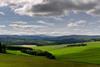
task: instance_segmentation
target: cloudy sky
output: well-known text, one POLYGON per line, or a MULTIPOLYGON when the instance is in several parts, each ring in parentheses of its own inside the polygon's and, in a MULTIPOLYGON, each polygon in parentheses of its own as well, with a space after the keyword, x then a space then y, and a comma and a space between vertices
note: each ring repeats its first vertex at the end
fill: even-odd
POLYGON ((100 0, 0 0, 0 35, 37 35, 41 34, 52 35, 99 35, 100 33, 100 0))

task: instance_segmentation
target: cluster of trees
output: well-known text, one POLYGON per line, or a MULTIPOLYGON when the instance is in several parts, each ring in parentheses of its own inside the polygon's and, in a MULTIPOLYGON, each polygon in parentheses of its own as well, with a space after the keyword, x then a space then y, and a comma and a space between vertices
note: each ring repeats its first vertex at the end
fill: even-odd
POLYGON ((0 53, 6 53, 6 46, 4 45, 0 42, 0 53))
POLYGON ((35 50, 30 50, 26 49, 28 50, 22 49, 21 52, 25 53, 36 56, 44 56, 50 59, 56 59, 55 56, 50 53, 46 51, 39 50, 33 49, 35 50))
POLYGON ((71 47, 80 46, 87 46, 87 44, 82 43, 80 44, 75 44, 67 45, 67 47, 71 47))
POLYGON ((96 39, 92 39, 91 41, 100 41, 100 38, 94 38, 96 39))
POLYGON ((16 46, 18 47, 14 46, 11 46, 5 45, 0 42, 0 53, 7 53, 6 50, 19 50, 24 53, 37 56, 44 56, 50 59, 56 59, 55 56, 54 56, 50 53, 49 52, 36 49, 32 50, 34 49, 27 47, 20 47, 16 46))
POLYGON ((7 49, 10 50, 19 50, 24 53, 31 55, 38 56, 44 56, 50 59, 56 59, 55 56, 54 56, 50 53, 49 52, 36 49, 32 50, 34 49, 27 47, 22 47, 12 46, 8 46, 7 49))
POLYGON ((17 40, 17 39, 13 41, 11 40, 5 41, 1 41, 5 43, 3 44, 10 45, 35 45, 39 46, 50 45, 55 44, 55 43, 51 41, 41 40, 23 40, 25 39, 21 40, 17 40))
POLYGON ((14 46, 7 46, 7 49, 10 50, 32 50, 34 49, 26 47, 14 46))

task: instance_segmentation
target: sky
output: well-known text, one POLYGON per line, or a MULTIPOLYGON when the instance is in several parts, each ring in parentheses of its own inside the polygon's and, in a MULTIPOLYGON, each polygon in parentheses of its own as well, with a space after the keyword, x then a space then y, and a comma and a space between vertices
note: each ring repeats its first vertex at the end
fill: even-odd
POLYGON ((0 35, 42 35, 40 34, 47 35, 56 35, 54 36, 61 35, 100 35, 100 0, 0 0, 0 35))

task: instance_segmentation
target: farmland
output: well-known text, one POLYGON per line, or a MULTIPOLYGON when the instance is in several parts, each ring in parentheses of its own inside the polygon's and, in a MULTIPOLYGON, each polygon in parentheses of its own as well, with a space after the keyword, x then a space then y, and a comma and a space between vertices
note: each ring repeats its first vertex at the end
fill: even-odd
POLYGON ((26 67, 34 67, 32 66, 37 67, 62 67, 60 66, 65 67, 100 67, 100 51, 99 53, 100 49, 100 42, 86 42, 87 46, 79 46, 69 47, 65 46, 69 44, 66 44, 59 45, 43 46, 36 46, 38 47, 31 46, 33 49, 37 49, 45 51, 47 51, 53 54, 56 58, 55 60, 52 60, 42 56, 34 56, 23 53, 19 51, 13 50, 7 50, 8 54, 1 54, 0 57, 0 66, 5 67, 23 67, 21 66, 26 67))
POLYGON ((57 60, 60 60, 64 62, 69 61, 81 62, 86 63, 100 64, 100 58, 99 60, 100 56, 100 51, 99 53, 100 49, 100 42, 87 42, 87 46, 82 47, 84 46, 76 47, 66 47, 65 45, 59 46, 57 48, 57 44, 56 46, 50 46, 36 47, 34 48, 37 49, 46 50, 50 52, 54 55, 56 56, 57 60))
POLYGON ((62 67, 60 66, 66 67, 66 64, 56 61, 47 59, 47 58, 42 57, 30 56, 14 55, 7 54, 5 55, 0 55, 0 67, 34 67, 32 66, 37 67, 46 67, 44 66, 49 67, 62 67))

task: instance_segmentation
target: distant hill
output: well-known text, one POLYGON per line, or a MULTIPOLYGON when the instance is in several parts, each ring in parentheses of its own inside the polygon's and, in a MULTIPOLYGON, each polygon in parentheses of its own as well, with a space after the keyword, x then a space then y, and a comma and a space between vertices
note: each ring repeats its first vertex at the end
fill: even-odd
POLYGON ((41 45, 45 45, 51 43, 59 44, 72 43, 78 43, 82 42, 91 41, 100 40, 100 36, 98 35, 99 36, 94 35, 96 36, 82 35, 76 35, 62 36, 54 36, 40 35, 19 35, 21 36, 17 35, 0 35, 0 41, 3 42, 13 42, 17 44, 32 44, 41 45))

